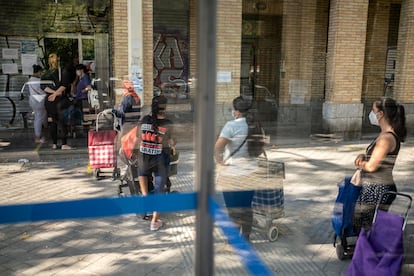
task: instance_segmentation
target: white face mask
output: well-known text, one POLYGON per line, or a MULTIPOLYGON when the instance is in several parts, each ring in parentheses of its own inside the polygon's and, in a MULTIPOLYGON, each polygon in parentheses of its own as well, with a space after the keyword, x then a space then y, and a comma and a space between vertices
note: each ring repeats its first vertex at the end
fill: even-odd
POLYGON ((233 119, 236 119, 235 110, 232 110, 231 112, 233 119))
POLYGON ((379 123, 376 113, 374 113, 371 109, 371 112, 369 114, 369 119, 371 124, 377 126, 379 126, 379 123))
MULTIPOLYGON (((77 76, 81 76, 82 72, 81 70, 76 70, 76 72, 77 76)), ((72 72, 73 72, 73 71, 72 70, 72 72)))

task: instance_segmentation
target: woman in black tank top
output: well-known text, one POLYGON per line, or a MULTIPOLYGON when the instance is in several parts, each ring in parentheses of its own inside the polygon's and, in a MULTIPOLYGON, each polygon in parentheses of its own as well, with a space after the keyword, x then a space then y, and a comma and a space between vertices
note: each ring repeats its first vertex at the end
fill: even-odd
MULTIPOLYGON (((391 98, 384 98, 374 102, 371 111, 369 115, 370 123, 380 127, 381 131, 377 138, 367 147, 365 154, 358 155, 354 162, 357 169, 361 169, 361 183, 362 187, 360 195, 355 208, 354 219, 354 225, 358 231, 363 227, 368 228, 371 226, 376 205, 384 192, 391 191, 398 191, 393 179, 392 172, 400 149, 400 145, 405 139, 407 132, 405 124, 405 112, 404 107, 391 98)), ((383 199, 381 208, 386 209, 391 204, 395 197, 386 195, 383 199)))

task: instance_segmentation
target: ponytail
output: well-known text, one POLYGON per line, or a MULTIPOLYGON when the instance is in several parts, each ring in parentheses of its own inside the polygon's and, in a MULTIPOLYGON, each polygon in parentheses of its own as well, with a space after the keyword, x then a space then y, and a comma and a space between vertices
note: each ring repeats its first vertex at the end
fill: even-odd
POLYGON ((152 127, 155 133, 158 133, 158 122, 157 118, 158 114, 159 114, 165 111, 167 100, 165 96, 161 95, 153 97, 151 107, 151 113, 152 123, 152 127))
POLYGON ((398 136, 401 142, 405 142, 404 141, 407 135, 406 122, 405 111, 404 106, 398 103, 393 99, 388 97, 384 97, 381 101, 376 101, 376 105, 378 109, 384 112, 386 118, 398 136))
POLYGON ((406 123, 405 110, 403 105, 397 103, 396 108, 397 110, 396 115, 392 123, 391 124, 394 129, 394 130, 396 133, 400 138, 403 143, 407 135, 406 123))

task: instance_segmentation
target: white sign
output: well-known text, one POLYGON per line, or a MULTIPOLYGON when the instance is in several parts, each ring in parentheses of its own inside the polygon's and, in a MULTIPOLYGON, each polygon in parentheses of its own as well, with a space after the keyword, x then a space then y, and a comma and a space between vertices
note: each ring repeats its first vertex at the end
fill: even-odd
POLYGON ((5 59, 18 59, 18 49, 12 48, 2 48, 2 58, 5 59))
POLYGON ((305 102, 305 96, 304 94, 300 94, 292 93, 290 94, 291 104, 304 104, 305 102))
POLYGON ((308 92, 308 81, 306 80, 290 80, 289 83, 289 92, 290 96, 291 104, 304 104, 305 102, 305 96, 308 92))
POLYGON ((16 63, 13 63, 9 64, 2 64, 2 70, 3 74, 17 74, 18 72, 18 68, 16 63))
POLYGON ((231 72, 220 71, 218 72, 217 73, 217 82, 220 83, 230 83, 231 81, 231 72))
POLYGON ((35 54, 23 54, 21 55, 22 63, 22 74, 25 75, 32 75, 33 73, 33 65, 37 64, 37 55, 35 54))

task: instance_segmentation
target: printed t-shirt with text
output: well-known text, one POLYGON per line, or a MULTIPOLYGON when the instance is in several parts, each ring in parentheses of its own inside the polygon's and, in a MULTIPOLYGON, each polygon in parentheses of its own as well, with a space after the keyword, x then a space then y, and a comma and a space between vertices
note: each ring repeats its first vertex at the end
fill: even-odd
POLYGON ((170 134, 168 130, 168 125, 171 124, 171 121, 167 119, 157 119, 158 123, 157 129, 153 129, 152 120, 151 116, 145 116, 142 121, 141 128, 141 135, 140 152, 149 155, 158 155, 162 153, 163 148, 168 148, 168 141, 170 134))

